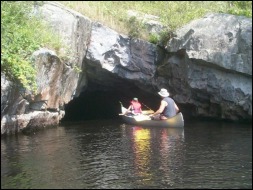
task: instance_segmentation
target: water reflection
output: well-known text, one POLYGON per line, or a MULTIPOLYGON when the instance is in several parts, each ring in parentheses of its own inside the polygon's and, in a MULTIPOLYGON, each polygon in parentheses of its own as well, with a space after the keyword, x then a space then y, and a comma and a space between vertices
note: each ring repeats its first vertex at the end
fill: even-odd
POLYGON ((136 126, 132 128, 133 132, 133 146, 132 146, 134 154, 134 161, 135 171, 138 176, 147 179, 149 179, 150 175, 148 171, 148 170, 150 163, 150 151, 151 153, 150 140, 151 136, 150 135, 150 129, 143 129, 142 127, 136 126))
POLYGON ((160 181, 161 185, 169 186, 173 186, 177 181, 180 177, 175 176, 174 170, 180 170, 180 168, 183 164, 184 159, 183 157, 183 153, 184 129, 166 128, 158 128, 154 127, 150 128, 145 128, 141 126, 123 126, 124 130, 128 135, 123 136, 128 136, 131 140, 132 148, 134 156, 134 169, 137 180, 137 187, 156 187, 156 185, 152 183, 155 181, 160 181))

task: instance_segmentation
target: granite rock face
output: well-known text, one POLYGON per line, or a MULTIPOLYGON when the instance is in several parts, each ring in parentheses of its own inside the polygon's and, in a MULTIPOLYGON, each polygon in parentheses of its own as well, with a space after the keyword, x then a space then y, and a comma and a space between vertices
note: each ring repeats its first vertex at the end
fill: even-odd
POLYGON ((237 120, 243 118, 252 118, 252 19, 239 16, 224 14, 207 14, 204 18, 193 21, 176 32, 177 37, 170 39, 167 45, 167 51, 172 52, 185 51, 187 59, 184 63, 187 69, 187 78, 189 87, 187 93, 192 94, 191 101, 197 108, 197 115, 214 116, 233 120, 237 120))

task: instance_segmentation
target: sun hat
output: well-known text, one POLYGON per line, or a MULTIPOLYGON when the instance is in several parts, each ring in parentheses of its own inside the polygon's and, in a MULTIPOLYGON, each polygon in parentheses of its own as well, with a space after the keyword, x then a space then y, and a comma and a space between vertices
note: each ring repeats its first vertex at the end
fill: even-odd
POLYGON ((170 95, 168 91, 166 91, 168 90, 163 88, 159 91, 161 92, 158 92, 159 95, 163 97, 168 97, 170 95))
POLYGON ((134 101, 138 101, 138 98, 134 97, 136 98, 133 98, 134 101))

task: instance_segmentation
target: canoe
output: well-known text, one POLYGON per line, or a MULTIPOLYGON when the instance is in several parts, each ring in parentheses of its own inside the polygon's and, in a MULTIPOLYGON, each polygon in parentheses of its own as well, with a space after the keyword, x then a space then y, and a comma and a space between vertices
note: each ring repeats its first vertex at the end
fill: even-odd
POLYGON ((166 120, 151 120, 151 119, 148 115, 144 115, 149 113, 149 110, 145 111, 146 110, 141 111, 146 114, 144 114, 135 116, 125 115, 127 109, 123 106, 121 102, 121 112, 123 112, 119 114, 120 116, 127 124, 144 126, 153 127, 162 127, 179 128, 183 128, 184 126, 184 120, 183 115, 180 111, 177 115, 166 120))
POLYGON ((151 120, 149 117, 149 116, 142 115, 138 116, 134 116, 120 115, 123 120, 124 121, 128 124, 135 125, 153 127, 161 127, 178 128, 183 128, 184 126, 184 121, 183 116, 181 112, 180 111, 177 115, 166 120, 151 120))

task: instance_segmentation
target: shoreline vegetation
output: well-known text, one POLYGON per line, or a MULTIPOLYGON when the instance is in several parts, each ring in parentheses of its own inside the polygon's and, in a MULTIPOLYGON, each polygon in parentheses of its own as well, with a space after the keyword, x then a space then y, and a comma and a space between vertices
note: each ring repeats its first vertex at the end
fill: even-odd
POLYGON ((34 14, 33 10, 33 6, 35 6, 35 2, 31 1, 1 1, 1 71, 9 81, 13 82, 13 85, 18 87, 24 94, 29 93, 36 93, 37 89, 36 76, 36 71, 34 68, 34 63, 32 55, 35 51, 42 47, 50 48, 56 51, 62 46, 61 40, 59 36, 53 32, 52 28, 47 24, 34 14))

